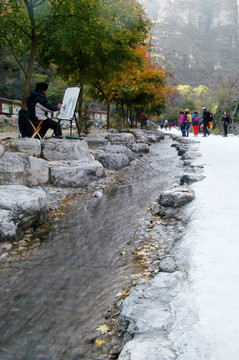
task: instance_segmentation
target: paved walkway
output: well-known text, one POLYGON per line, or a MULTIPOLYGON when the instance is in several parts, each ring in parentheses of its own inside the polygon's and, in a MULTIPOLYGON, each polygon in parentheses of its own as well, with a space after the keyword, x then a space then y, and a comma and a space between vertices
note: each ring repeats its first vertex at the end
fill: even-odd
POLYGON ((239 219, 239 138, 230 136, 226 138, 214 135, 205 138, 199 137, 200 143, 199 147, 202 157, 197 160, 205 164, 204 172, 206 179, 191 186, 196 191, 196 200, 186 209, 192 216, 192 220, 188 227, 186 236, 176 253, 182 265, 189 269, 189 283, 185 291, 174 303, 174 310, 176 314, 176 320, 170 336, 177 351, 178 359, 183 360, 200 360, 204 359, 217 360, 239 360, 239 237, 238 233, 239 219))

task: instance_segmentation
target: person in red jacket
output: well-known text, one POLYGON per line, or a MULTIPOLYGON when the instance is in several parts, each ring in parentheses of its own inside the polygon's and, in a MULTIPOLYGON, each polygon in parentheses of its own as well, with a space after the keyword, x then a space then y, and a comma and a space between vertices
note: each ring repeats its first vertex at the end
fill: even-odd
POLYGON ((194 136, 198 136, 199 132, 200 120, 200 116, 199 116, 197 111, 195 111, 192 116, 192 121, 194 133, 194 136))

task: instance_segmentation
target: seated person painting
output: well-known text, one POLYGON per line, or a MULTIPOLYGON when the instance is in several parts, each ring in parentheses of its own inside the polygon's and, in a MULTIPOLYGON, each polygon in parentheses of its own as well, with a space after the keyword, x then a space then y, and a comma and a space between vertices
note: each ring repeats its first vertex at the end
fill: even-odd
POLYGON ((46 96, 46 93, 48 88, 48 84, 43 82, 38 82, 36 86, 35 90, 28 95, 27 100, 27 113, 29 118, 36 127, 42 119, 43 121, 41 128, 39 132, 40 136, 43 138, 49 128, 54 130, 55 137, 59 138, 63 138, 60 123, 53 120, 48 117, 48 112, 52 112, 60 110, 61 104, 56 105, 50 104, 46 96))

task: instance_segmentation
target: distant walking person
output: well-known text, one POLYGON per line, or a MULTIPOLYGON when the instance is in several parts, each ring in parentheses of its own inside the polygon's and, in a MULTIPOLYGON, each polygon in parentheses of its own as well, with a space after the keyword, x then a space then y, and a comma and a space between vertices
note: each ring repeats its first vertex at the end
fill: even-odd
POLYGON ((186 118, 187 118, 185 124, 186 131, 186 135, 187 137, 189 136, 190 128, 190 127, 192 120, 191 114, 190 114, 188 109, 185 110, 186 118))
POLYGON ((206 107, 204 107, 202 108, 203 112, 202 116, 203 120, 203 136, 206 137, 206 135, 210 135, 209 130, 208 132, 208 127, 209 121, 210 123, 213 119, 212 115, 208 110, 207 112, 206 107))
POLYGON ((180 124, 182 136, 185 137, 186 135, 186 125, 185 123, 187 118, 185 113, 182 111, 180 111, 180 124))
POLYGON ((224 136, 227 137, 228 131, 228 127, 230 120, 229 122, 229 117, 226 111, 225 110, 223 117, 222 115, 222 120, 224 131, 224 136))
POLYGON ((48 117, 48 112, 54 112, 60 110, 61 104, 56 105, 50 104, 46 96, 46 94, 48 87, 48 83, 41 82, 36 84, 35 90, 28 95, 27 100, 27 110, 29 118, 34 124, 38 125, 39 121, 43 120, 43 124, 41 129, 39 133, 41 136, 43 138, 49 128, 54 130, 55 137, 62 138, 62 133, 60 123, 53 120, 48 117))
POLYGON ((198 112, 195 111, 192 116, 192 121, 194 133, 194 136, 198 136, 199 132, 200 120, 200 115, 199 117, 198 112))

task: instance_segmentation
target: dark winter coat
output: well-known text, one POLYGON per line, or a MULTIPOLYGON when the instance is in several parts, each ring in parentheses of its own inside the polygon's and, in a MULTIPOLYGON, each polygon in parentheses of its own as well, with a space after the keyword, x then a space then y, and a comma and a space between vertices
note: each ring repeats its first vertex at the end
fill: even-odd
POLYGON ((229 116, 227 115, 225 116, 224 114, 222 118, 223 125, 229 125, 229 116))
POLYGON ((203 122, 206 124, 208 124, 211 120, 211 116, 210 118, 211 113, 209 111, 205 110, 203 113, 202 118, 203 118, 203 122))
POLYGON ((46 120, 48 117, 48 112, 53 112, 58 110, 58 106, 50 103, 49 102, 45 94, 40 90, 36 90, 29 94, 27 98, 27 109, 28 115, 30 120, 35 121, 42 120, 46 120))

